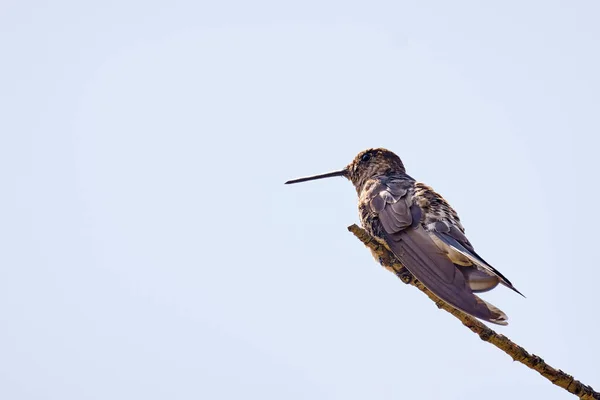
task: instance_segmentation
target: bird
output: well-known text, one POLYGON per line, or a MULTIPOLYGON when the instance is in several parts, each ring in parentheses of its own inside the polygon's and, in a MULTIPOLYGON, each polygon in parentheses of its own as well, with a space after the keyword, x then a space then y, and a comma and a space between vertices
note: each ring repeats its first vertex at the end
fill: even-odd
POLYGON ((376 240, 390 250, 409 272, 440 299, 454 307, 474 317, 499 325, 508 325, 508 316, 501 310, 474 294, 490 291, 500 284, 523 296, 504 275, 479 256, 465 234, 465 230, 457 213, 443 197, 425 184, 417 181, 408 174, 400 157, 386 148, 371 148, 361 152, 342 170, 290 180, 284 184, 291 184, 332 177, 344 177, 351 181, 357 191, 359 216, 363 228, 376 240))

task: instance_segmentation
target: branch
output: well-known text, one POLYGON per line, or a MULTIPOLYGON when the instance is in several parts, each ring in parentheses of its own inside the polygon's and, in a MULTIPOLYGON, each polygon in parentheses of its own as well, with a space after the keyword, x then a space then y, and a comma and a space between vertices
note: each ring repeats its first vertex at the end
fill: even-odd
POLYGON ((517 361, 536 371, 551 382, 584 400, 600 399, 600 393, 594 391, 592 387, 586 385, 560 370, 550 366, 541 358, 528 352, 522 347, 514 343, 503 335, 498 334, 478 320, 447 304, 432 293, 408 271, 386 247, 378 242, 364 230, 356 225, 352 225, 347 228, 371 250, 385 268, 396 274, 404 283, 413 285, 427 295, 438 307, 448 312, 461 321, 465 326, 478 335, 483 341, 487 341, 501 350, 517 361))

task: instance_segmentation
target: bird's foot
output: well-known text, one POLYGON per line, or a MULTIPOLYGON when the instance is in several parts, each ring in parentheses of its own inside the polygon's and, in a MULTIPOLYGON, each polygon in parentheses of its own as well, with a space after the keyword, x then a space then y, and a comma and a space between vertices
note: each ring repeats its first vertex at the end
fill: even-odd
POLYGON ((412 274, 405 268, 402 269, 402 270, 396 273, 396 274, 405 284, 409 284, 412 282, 413 278, 412 274))

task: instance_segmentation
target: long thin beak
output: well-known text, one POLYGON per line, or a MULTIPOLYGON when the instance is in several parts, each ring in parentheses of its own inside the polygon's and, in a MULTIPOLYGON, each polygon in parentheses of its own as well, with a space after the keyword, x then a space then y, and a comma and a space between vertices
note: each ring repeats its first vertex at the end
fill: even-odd
POLYGON ((343 176, 343 177, 347 176, 347 172, 346 168, 341 170, 327 173, 323 174, 306 177, 290 180, 284 183, 287 184, 291 184, 303 182, 307 181, 320 179, 332 177, 343 176))

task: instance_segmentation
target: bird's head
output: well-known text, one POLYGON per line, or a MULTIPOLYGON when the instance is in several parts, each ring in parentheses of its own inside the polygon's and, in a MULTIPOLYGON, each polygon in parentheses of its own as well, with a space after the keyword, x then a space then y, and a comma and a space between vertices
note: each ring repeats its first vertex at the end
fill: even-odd
POLYGON ((376 148, 374 149, 368 149, 361 152, 355 157, 351 163, 341 170, 287 181, 286 184, 290 184, 303 182, 311 180, 326 178, 337 176, 343 176, 350 180, 359 193, 366 181, 371 178, 376 176, 397 173, 405 173, 405 168, 401 160, 395 153, 383 148, 376 148))

